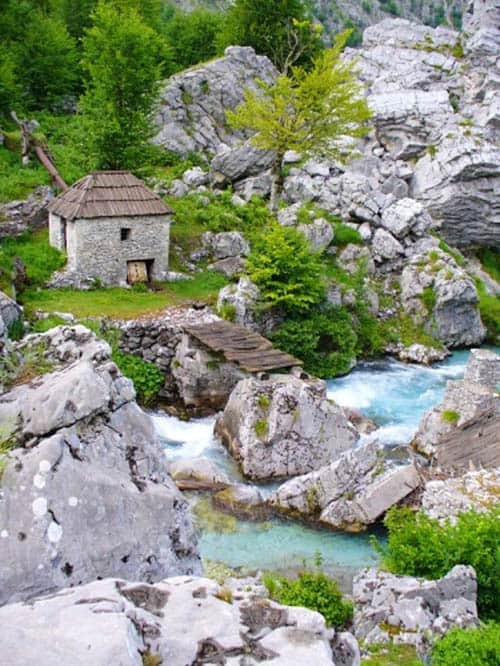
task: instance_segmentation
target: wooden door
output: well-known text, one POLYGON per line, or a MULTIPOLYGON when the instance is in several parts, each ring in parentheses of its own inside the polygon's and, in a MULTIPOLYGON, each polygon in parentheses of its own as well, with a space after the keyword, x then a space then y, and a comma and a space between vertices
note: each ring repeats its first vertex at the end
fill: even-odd
POLYGON ((128 264, 128 283, 133 284, 143 282, 147 282, 148 280, 147 266, 145 261, 129 261, 128 264))

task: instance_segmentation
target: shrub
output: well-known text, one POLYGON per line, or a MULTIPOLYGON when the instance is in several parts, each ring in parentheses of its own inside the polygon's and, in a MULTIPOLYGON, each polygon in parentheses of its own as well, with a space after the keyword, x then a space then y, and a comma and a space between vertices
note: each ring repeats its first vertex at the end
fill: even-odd
POLYGON ((158 394, 163 385, 165 380, 163 375, 157 367, 152 363, 148 362, 137 356, 119 351, 115 348, 112 355, 113 360, 119 368, 123 375, 132 380, 137 396, 138 401, 143 405, 147 405, 151 404, 158 394))
POLYGON ((497 344, 500 340, 500 300, 497 295, 489 294, 484 284, 479 278, 475 280, 479 298, 479 309, 482 321, 487 330, 487 341, 497 344))
POLYGON ((289 314, 303 314, 313 308, 323 299, 325 292, 322 276, 323 268, 318 254, 311 252, 308 243, 302 234, 294 229, 273 223, 266 234, 256 239, 252 252, 247 259, 247 269, 250 279, 259 286, 264 305, 268 307, 281 307, 289 314))
POLYGON ((363 241, 359 231, 342 222, 339 218, 331 217, 329 218, 332 223, 334 228, 334 235, 333 244, 342 247, 351 244, 362 244, 363 241))
POLYGON ((204 231, 208 230, 216 233, 220 232, 237 230, 251 233, 267 224, 269 220, 269 211, 261 198, 255 196, 245 205, 235 205, 232 200, 233 194, 229 189, 218 195, 211 195, 207 204, 207 195, 189 194, 181 198, 170 198, 169 203, 175 212, 176 226, 181 225, 187 227, 202 227, 204 231))
POLYGON ((422 512, 414 514, 408 508, 391 508, 384 521, 389 531, 387 547, 383 548, 374 541, 377 549, 381 552, 384 566, 394 573, 437 579, 448 573, 451 568, 458 564, 472 565, 476 571, 478 582, 478 606, 480 614, 486 618, 498 619, 500 615, 500 561, 498 544, 500 540, 500 507, 493 507, 488 512, 480 513, 469 511, 459 515, 454 526, 448 521, 441 525, 422 512))
POLYGON ((500 624, 492 622, 477 629, 468 629, 454 628, 436 643, 432 651, 431 666, 498 666, 500 662, 500 624))
POLYGON ((432 286, 425 287, 421 295, 421 299, 429 314, 433 314, 432 313, 436 304, 436 295, 434 290, 432 286))
POLYGON ((279 348, 295 356, 303 361, 305 370, 320 377, 331 377, 348 372, 356 352, 357 338, 350 315, 346 309, 341 307, 329 307, 328 309, 314 313, 309 318, 286 321, 272 336, 273 343, 279 348))
POLYGON ((441 414, 441 416, 442 420, 448 423, 455 424, 457 423, 460 417, 460 415, 454 410, 444 410, 441 414))
POLYGON ((306 607, 322 614, 328 626, 342 627, 351 619, 353 611, 353 605, 349 602, 344 600, 342 594, 338 589, 336 581, 330 578, 321 572, 302 572, 296 580, 268 575, 264 576, 264 583, 272 598, 285 605, 306 607))

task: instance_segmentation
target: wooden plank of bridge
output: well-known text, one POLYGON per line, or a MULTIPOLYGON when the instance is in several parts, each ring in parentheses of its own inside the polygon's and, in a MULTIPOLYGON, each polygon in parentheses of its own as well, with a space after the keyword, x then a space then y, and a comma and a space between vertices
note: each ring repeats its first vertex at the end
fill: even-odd
POLYGON ((257 372, 282 369, 303 365, 302 361, 278 349, 274 348, 271 342, 262 336, 242 326, 225 321, 219 321, 206 324, 189 326, 185 327, 186 332, 213 351, 223 354, 226 360, 237 363, 241 367, 250 372, 257 372))

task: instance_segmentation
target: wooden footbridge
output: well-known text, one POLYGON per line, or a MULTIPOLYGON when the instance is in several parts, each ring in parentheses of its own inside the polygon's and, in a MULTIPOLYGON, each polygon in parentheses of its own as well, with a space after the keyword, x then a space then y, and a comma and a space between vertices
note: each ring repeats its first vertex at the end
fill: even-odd
POLYGON ((191 336, 213 351, 223 355, 227 361, 236 363, 244 370, 254 373, 302 366, 302 361, 278 349, 274 348, 271 342, 262 336, 242 326, 225 321, 217 321, 200 325, 184 326, 184 330, 191 336))

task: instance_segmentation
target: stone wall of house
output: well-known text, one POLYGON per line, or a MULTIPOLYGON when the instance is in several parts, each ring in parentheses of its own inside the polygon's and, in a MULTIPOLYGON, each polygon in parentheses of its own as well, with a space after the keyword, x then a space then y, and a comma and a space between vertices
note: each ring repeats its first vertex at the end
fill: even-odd
POLYGON ((53 213, 49 213, 49 239, 50 245, 62 251, 66 251, 64 239, 63 224, 61 217, 53 213))
MULTIPOLYGON (((154 280, 163 280, 168 269, 169 235, 169 218, 165 216, 142 216, 138 217, 117 217, 75 220, 67 223, 67 247, 68 261, 67 272, 91 278, 98 278, 105 284, 125 285, 127 281, 127 262, 136 261, 153 260, 150 277, 154 280), (129 229, 128 237, 122 240, 121 229, 129 229)), ((51 233, 51 243, 57 246, 61 241, 61 233, 60 226, 56 224, 51 233)))

